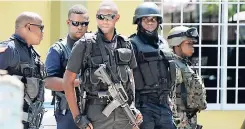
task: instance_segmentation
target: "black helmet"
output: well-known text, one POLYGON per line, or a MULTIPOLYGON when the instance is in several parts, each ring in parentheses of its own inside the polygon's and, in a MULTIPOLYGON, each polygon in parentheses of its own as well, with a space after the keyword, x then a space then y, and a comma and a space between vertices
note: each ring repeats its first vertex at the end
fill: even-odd
POLYGON ((141 4, 136 8, 133 19, 133 24, 137 24, 137 20, 140 18, 144 17, 145 16, 154 16, 158 17, 160 21, 159 22, 160 25, 162 22, 162 16, 159 8, 155 3, 151 2, 145 2, 141 4))

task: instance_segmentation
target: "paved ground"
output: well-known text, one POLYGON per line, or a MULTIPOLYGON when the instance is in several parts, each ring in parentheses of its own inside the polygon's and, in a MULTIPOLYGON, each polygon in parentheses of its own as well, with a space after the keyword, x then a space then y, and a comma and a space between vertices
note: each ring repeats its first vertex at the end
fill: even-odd
POLYGON ((45 103, 44 105, 47 111, 44 115, 43 122, 44 127, 41 129, 56 129, 56 124, 55 119, 53 113, 54 115, 54 110, 52 105, 50 105, 50 103, 52 99, 51 93, 50 90, 45 90, 45 103))
POLYGON ((51 108, 49 108, 47 112, 44 114, 43 124, 44 128, 43 126, 42 129, 56 129, 56 124, 53 114, 53 109, 51 108))

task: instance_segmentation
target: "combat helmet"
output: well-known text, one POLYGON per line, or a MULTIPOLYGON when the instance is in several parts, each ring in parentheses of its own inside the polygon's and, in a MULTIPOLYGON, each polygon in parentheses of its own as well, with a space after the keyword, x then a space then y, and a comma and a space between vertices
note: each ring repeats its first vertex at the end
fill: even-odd
POLYGON ((155 3, 151 2, 145 2, 141 4, 136 8, 133 19, 133 24, 137 24, 137 21, 141 18, 145 16, 155 16, 159 18, 159 24, 163 23, 162 22, 162 16, 160 10, 160 9, 155 3))
POLYGON ((196 28, 192 27, 191 28, 184 26, 178 26, 173 28, 172 28, 169 33, 167 39, 168 42, 170 47, 176 46, 180 45, 183 41, 189 39, 194 39, 192 40, 197 41, 198 36, 198 32, 196 28))

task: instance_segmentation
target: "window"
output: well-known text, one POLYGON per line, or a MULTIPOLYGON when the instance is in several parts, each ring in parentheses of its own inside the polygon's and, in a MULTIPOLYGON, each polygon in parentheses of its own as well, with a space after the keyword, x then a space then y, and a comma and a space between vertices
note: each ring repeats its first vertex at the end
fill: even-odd
POLYGON ((161 9, 163 17, 163 29, 161 33, 165 39, 171 28, 175 26, 181 25, 197 27, 200 36, 199 41, 195 46, 195 53, 190 60, 199 62, 194 67, 198 69, 200 75, 203 77, 207 92, 208 109, 213 110, 236 110, 245 109, 245 33, 245 1, 239 0, 231 0, 227 1, 223 0, 186 0, 181 3, 177 0, 144 0, 155 2, 161 9))

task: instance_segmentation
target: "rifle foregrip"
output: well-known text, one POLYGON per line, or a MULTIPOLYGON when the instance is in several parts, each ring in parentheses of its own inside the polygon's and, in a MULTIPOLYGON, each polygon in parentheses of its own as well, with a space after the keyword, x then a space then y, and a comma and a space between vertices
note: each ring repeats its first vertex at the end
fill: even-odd
MULTIPOLYGON (((130 108, 128 104, 124 105, 126 106, 122 106, 123 109, 127 116, 130 121, 131 124, 133 125, 137 125, 136 121, 136 117, 130 108)), ((138 126, 135 127, 138 128, 138 126)))

